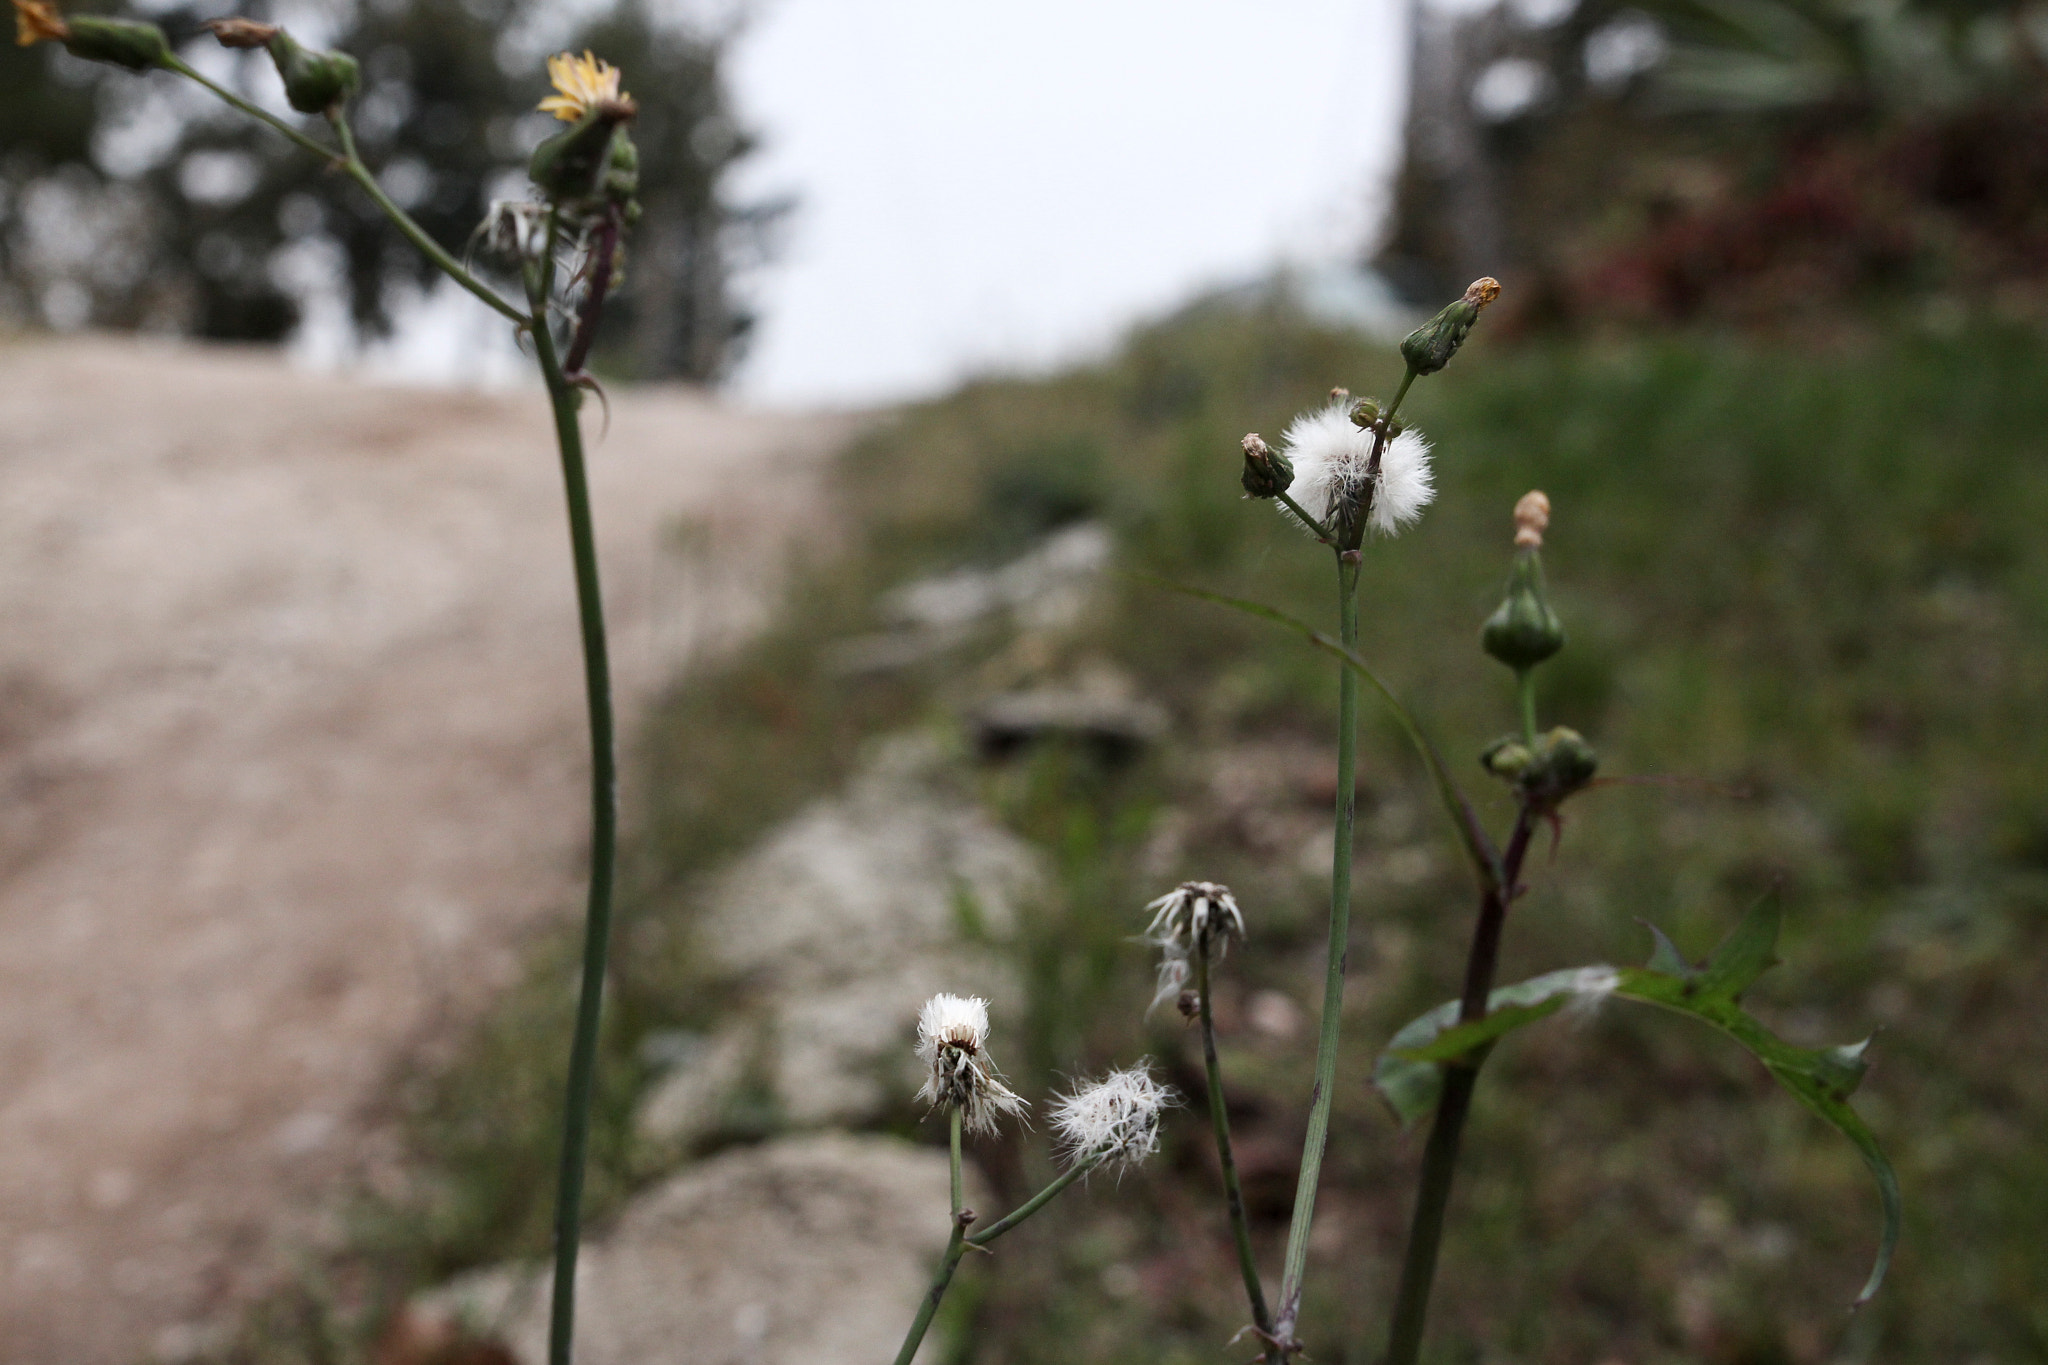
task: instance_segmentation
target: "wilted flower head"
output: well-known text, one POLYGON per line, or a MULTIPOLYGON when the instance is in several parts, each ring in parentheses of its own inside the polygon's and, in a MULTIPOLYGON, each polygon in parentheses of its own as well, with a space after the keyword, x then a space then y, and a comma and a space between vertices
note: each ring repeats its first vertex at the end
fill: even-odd
POLYGON ((17 23, 17 45, 26 47, 45 40, 64 42, 70 35, 70 29, 54 6, 43 0, 13 0, 17 23))
MULTIPOLYGON (((1354 405, 1348 393, 1339 395, 1322 406, 1298 415, 1283 435, 1284 455, 1295 471, 1289 494, 1309 514, 1328 525, 1342 508, 1361 505, 1370 494, 1369 527, 1379 535, 1391 536, 1416 520, 1435 495, 1429 461, 1430 443, 1417 430, 1407 429, 1387 440, 1377 474, 1367 486, 1376 434, 1372 428, 1358 426, 1351 416, 1354 405)), ((1282 512, 1292 520, 1294 514, 1282 505, 1282 512)))
POLYGON ((1531 490, 1520 498, 1515 505, 1513 515, 1516 528, 1514 543, 1517 549, 1540 549, 1549 523, 1551 505, 1547 495, 1540 490, 1531 490))
POLYGON ((1069 1165, 1109 1162, 1128 1168, 1156 1152, 1159 1118, 1164 1108, 1179 1102, 1174 1092, 1151 1077, 1149 1058, 1129 1068, 1112 1072, 1099 1081, 1085 1084, 1057 1100, 1051 1121, 1054 1135, 1069 1165))
POLYGON ((927 1067, 927 1078, 917 1097, 933 1106, 958 1109, 968 1131, 993 1132, 1001 1116, 1021 1114, 1027 1102, 1005 1086, 985 1047, 989 1028, 987 1000, 942 993, 932 996, 919 1011, 916 1055, 927 1067))
POLYGON ((564 122, 575 123, 599 105, 631 105, 631 100, 621 89, 620 70, 587 51, 579 57, 566 53, 548 57, 547 64, 551 84, 557 93, 543 99, 537 107, 540 112, 552 114, 564 122))
POLYGON ((1210 961, 1221 960, 1231 938, 1243 939, 1246 931, 1243 916, 1229 888, 1223 884, 1193 881, 1184 883, 1146 906, 1154 913, 1144 938, 1163 952, 1153 1008, 1183 989, 1191 973, 1190 960, 1198 950, 1210 961))

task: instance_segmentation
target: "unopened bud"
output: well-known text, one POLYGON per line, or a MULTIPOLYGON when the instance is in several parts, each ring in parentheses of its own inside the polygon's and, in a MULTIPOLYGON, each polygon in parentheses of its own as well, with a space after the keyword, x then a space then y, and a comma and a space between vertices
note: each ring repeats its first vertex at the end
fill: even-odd
POLYGON ((1499 282, 1486 276, 1470 285, 1461 299, 1449 305, 1402 341, 1400 351, 1410 369, 1417 375, 1433 374, 1444 367, 1465 341, 1483 308, 1496 299, 1500 292, 1499 282))
POLYGON ((542 142, 533 153, 528 170, 533 181, 556 203, 588 199, 605 188, 605 179, 613 167, 612 146, 616 129, 634 116, 638 108, 629 100, 601 100, 571 126, 542 142))
POLYGON ((614 135, 602 187, 606 197, 631 216, 638 213, 637 192, 640 181, 640 163, 636 146, 626 129, 620 128, 614 135))
POLYGON ((1492 775, 1510 780, 1519 777, 1529 766, 1533 758, 1531 750, 1518 738, 1505 737, 1494 742, 1481 755, 1481 764, 1492 775))
POLYGON ((1369 398, 1361 400, 1353 406, 1350 412, 1350 418, 1354 425, 1362 429, 1369 429, 1379 418, 1381 408, 1375 400, 1369 398))
POLYGON ((1567 727, 1557 727, 1540 736, 1530 745, 1513 736, 1498 740, 1483 753, 1481 761, 1489 772, 1513 784, 1531 809, 1547 813, 1590 782, 1598 770, 1598 755, 1579 733, 1567 727))
POLYGON ((1349 399, 1351 395, 1349 390, 1341 386, 1336 386, 1329 391, 1329 400, 1338 401, 1349 399))
POLYGON ((266 47, 281 31, 280 27, 241 17, 210 19, 203 26, 213 33, 222 46, 232 49, 252 49, 266 47))
POLYGON ((348 54, 308 48, 300 44, 285 30, 277 29, 264 43, 283 81, 288 102, 295 111, 310 114, 324 113, 351 97, 360 88, 360 69, 355 59, 348 54))
POLYGON ((62 40, 68 52, 80 58, 105 62, 138 72, 160 67, 169 57, 170 51, 161 29, 150 23, 105 18, 97 16, 76 16, 66 21, 67 35, 62 40))
POLYGON ((1518 553, 1506 597, 1482 628, 1482 644, 1487 654, 1521 673, 1557 653, 1566 641, 1562 624, 1548 603, 1539 557, 1533 549, 1518 553))
POLYGON ((1272 498, 1287 491, 1292 485, 1295 474, 1290 462, 1282 455, 1272 450, 1257 433, 1248 433, 1243 439, 1244 465, 1240 481, 1247 494, 1256 498, 1272 498))
POLYGON ((1544 533, 1548 527, 1551 508, 1550 501, 1541 490, 1532 490, 1519 499, 1515 506, 1513 515, 1516 528, 1514 543, 1518 550, 1534 550, 1542 547, 1544 533))

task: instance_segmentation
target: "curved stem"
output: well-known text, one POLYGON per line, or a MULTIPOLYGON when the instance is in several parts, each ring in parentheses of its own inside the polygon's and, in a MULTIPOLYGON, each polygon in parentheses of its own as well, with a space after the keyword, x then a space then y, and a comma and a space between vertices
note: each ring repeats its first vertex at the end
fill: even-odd
POLYGON ((1281 491, 1274 496, 1306 526, 1315 532, 1322 543, 1335 545, 1335 534, 1330 528, 1310 514, 1285 492, 1281 491))
POLYGON ((229 91, 174 55, 166 55, 162 60, 163 67, 197 83, 237 110, 268 125, 305 150, 330 163, 342 162, 344 158, 332 148, 322 144, 273 114, 229 91))
POLYGON ((1076 1163, 1043 1188, 1029 1200, 993 1225, 966 1239, 973 1246, 984 1247, 1014 1228, 1041 1209, 1076 1181, 1083 1177, 1099 1163, 1098 1159, 1076 1163))
MULTIPOLYGON (((547 274, 533 276, 531 332, 553 410, 564 478, 580 620, 591 743, 591 865, 580 988, 568 1076, 556 1204, 554 1285, 549 1334, 549 1365, 568 1365, 572 1355, 576 1261, 609 940, 617 826, 617 785, 608 658, 591 505, 577 413, 579 395, 563 374, 546 318, 547 274)), ((548 242, 551 255, 557 228, 551 219, 548 242)))
MULTIPOLYGON (((1332 1109, 1348 944, 1354 835, 1358 680, 1351 668, 1340 666, 1338 761, 1331 902, 1326 959, 1326 979, 1312 1099, 1281 1284, 1279 1313, 1275 1333, 1285 1351, 1292 1341, 1300 1309, 1308 1241, 1332 1109)), ((1342 553, 1338 557, 1341 644, 1346 651, 1355 652, 1358 640, 1358 562, 1342 553)))
MULTIPOLYGON (((530 321, 526 315, 474 276, 437 243, 383 191, 375 176, 361 159, 345 115, 338 108, 330 111, 328 117, 343 145, 343 168, 412 244, 449 278, 514 323, 524 325, 530 321)), ((544 310, 535 309, 535 319, 544 318, 544 310)))
POLYGON ((1256 1329, 1269 1340, 1274 1335, 1274 1327, 1255 1261, 1233 1149, 1216 1048, 1211 1003, 1209 964, 1204 945, 1198 945, 1193 961, 1211 1121, 1225 1187, 1227 1206, 1241 1273, 1256 1329))
MULTIPOLYGON (((1440 1250, 1445 1219, 1462 1136, 1484 1051, 1468 1062, 1445 1067, 1443 1088, 1426 1148, 1384 1365, 1416 1365, 1420 1352, 1428 1304, 1440 1250)), ((1521 809, 1503 859, 1503 886, 1483 895, 1460 999, 1459 1023, 1472 1022, 1486 1015, 1505 919, 1533 833, 1534 817, 1526 806, 1521 809)))

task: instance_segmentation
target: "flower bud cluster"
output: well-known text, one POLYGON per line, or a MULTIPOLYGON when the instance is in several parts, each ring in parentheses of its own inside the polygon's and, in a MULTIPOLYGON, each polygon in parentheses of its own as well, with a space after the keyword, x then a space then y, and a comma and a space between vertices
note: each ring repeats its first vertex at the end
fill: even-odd
POLYGON ((1532 745, 1517 737, 1503 737, 1484 751, 1481 761, 1487 771, 1511 784, 1530 808, 1540 812, 1550 811, 1591 782, 1598 769, 1598 754, 1577 731, 1560 725, 1537 737, 1532 745))

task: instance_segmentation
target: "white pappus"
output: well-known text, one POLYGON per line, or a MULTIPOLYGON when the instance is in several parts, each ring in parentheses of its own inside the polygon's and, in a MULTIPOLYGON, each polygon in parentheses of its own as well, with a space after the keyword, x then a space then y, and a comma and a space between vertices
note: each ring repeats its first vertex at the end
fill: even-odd
POLYGON ((932 1106, 959 1109, 967 1131, 993 1133, 1001 1117, 1021 1114, 1028 1103, 1005 1085, 986 1048, 989 1026, 987 1001, 978 997, 961 997, 942 992, 931 997, 921 1008, 918 1019, 916 1055, 926 1066, 926 1080, 917 1097, 932 1106))
POLYGON ((1113 1164, 1128 1170, 1157 1151, 1160 1114, 1166 1108, 1179 1103, 1177 1094, 1152 1077, 1148 1058, 1130 1067, 1113 1071, 1098 1081, 1078 1085, 1072 1093, 1057 1098, 1050 1123, 1068 1166, 1113 1164))
MULTIPOLYGON (((1338 506, 1363 497, 1375 438, 1373 431, 1356 426, 1350 416, 1353 400, 1347 394, 1297 416, 1283 435, 1283 452, 1294 468, 1294 479, 1287 492, 1311 516, 1328 525, 1338 506)), ((1391 439, 1383 452, 1367 524, 1377 534, 1390 537, 1417 520, 1435 495, 1428 440, 1418 430, 1408 429, 1391 439)), ((1300 520, 1283 504, 1278 504, 1286 518, 1300 526, 1300 520)))

